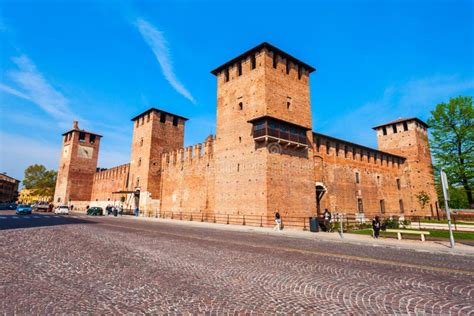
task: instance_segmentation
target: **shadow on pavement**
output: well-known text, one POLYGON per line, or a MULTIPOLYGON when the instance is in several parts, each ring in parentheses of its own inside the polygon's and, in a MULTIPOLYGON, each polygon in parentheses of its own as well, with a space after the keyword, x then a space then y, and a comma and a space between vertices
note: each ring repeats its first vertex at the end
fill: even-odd
POLYGON ((6 214, 2 210, 0 213, 0 231, 15 229, 28 228, 44 227, 51 226, 63 225, 86 224, 94 224, 94 222, 88 220, 77 218, 71 217, 67 215, 60 216, 56 216, 53 214, 44 214, 34 213, 30 215, 17 215, 13 213, 6 214))

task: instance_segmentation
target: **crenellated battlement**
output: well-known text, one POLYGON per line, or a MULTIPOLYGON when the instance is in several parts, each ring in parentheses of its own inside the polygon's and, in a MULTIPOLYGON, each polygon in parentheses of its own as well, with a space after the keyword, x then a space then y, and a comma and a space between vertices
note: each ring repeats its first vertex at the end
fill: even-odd
POLYGON ((130 168, 130 164, 128 163, 129 164, 125 164, 117 166, 107 169, 98 169, 94 175, 94 176, 93 180, 94 182, 106 179, 112 179, 121 178, 125 175, 128 174, 130 168))
POLYGON ((214 152, 214 148, 215 136, 211 135, 203 142, 205 143, 200 143, 190 146, 169 152, 163 153, 162 156, 162 169, 165 169, 171 166, 178 165, 195 163, 202 160, 207 161, 213 158, 214 152))

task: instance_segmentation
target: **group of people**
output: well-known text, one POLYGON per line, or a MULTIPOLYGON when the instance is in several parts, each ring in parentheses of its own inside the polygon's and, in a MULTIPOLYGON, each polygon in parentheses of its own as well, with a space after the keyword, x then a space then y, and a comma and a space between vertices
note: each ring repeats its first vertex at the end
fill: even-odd
MULTIPOLYGON (((331 212, 327 209, 326 208, 323 214, 324 231, 329 232, 333 231, 332 230, 331 223, 332 216, 331 212)), ((377 239, 379 237, 382 226, 379 216, 375 216, 372 222, 373 233, 373 237, 377 239)), ((281 216, 278 210, 277 209, 274 216, 276 224, 274 228, 274 230, 280 231, 282 228, 282 221, 281 216)))
POLYGON ((115 206, 109 205, 106 207, 107 215, 109 215, 113 214, 115 216, 119 215, 122 216, 123 214, 123 209, 122 205, 121 205, 117 207, 115 206))

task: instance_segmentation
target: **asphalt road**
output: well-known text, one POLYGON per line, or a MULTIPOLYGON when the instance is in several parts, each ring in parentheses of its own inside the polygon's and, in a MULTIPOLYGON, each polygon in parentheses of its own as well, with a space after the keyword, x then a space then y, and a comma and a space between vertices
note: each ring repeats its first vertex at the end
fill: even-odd
POLYGON ((166 223, 141 221, 131 218, 68 216, 56 216, 49 214, 17 216, 11 211, 0 211, 0 313, 5 314, 67 314, 80 312, 96 314, 141 313, 213 313, 263 314, 286 313, 369 314, 403 314, 474 315, 474 257, 365 246, 268 235, 211 229, 166 223))

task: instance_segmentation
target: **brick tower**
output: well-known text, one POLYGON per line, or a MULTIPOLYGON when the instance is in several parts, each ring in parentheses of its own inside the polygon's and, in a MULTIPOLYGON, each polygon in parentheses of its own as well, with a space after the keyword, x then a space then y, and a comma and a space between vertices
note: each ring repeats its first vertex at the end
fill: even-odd
POLYGON ((101 136, 100 135, 79 129, 77 121, 73 121, 73 128, 69 131, 63 134, 63 139, 60 162, 58 170, 54 201, 55 205, 62 204, 71 204, 78 206, 83 202, 87 204, 91 198, 93 178, 96 171, 101 136))
POLYGON ((131 152, 130 171, 128 185, 128 190, 135 191, 135 206, 139 206, 141 212, 148 214, 151 212, 156 212, 159 207, 160 191, 160 187, 161 157, 162 153, 168 152, 182 148, 184 143, 184 129, 186 118, 157 109, 152 108, 132 118, 134 125, 131 152))
POLYGON ((410 197, 409 205, 405 205, 405 212, 409 215, 434 215, 438 207, 437 196, 434 184, 434 180, 432 163, 427 131, 428 125, 419 119, 414 118, 402 118, 373 128, 377 134, 378 148, 383 151, 406 157, 406 165, 403 173, 406 183, 405 189, 410 193, 406 195, 410 197), (426 192, 429 197, 429 202, 422 206, 417 197, 421 192, 426 192))
POLYGON ((272 217, 274 211, 278 209, 283 216, 306 216, 315 212, 315 185, 313 179, 314 167, 311 157, 312 129, 309 86, 309 74, 315 69, 267 43, 263 43, 211 71, 217 78, 217 120, 215 158, 216 175, 215 184, 215 212, 222 213, 247 214, 272 217))

